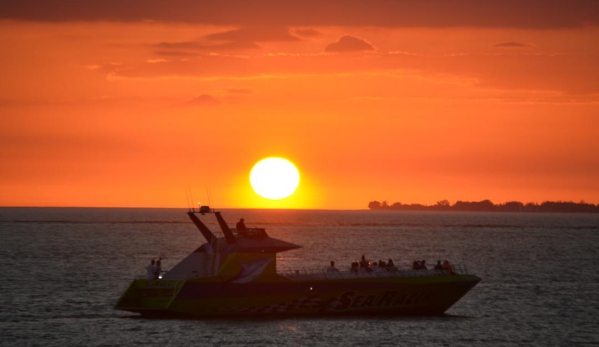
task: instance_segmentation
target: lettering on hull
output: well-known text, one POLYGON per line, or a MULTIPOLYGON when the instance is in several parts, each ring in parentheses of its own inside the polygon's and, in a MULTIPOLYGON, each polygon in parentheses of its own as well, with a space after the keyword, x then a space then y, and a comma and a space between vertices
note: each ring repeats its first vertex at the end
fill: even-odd
POLYGON ((397 291, 388 291, 381 295, 373 294, 360 294, 355 291, 348 291, 339 296, 336 302, 333 302, 333 311, 342 311, 350 309, 383 308, 400 307, 421 304, 430 302, 434 294, 433 292, 420 293, 410 294, 400 293, 397 291))
POLYGON ((145 282, 145 288, 177 288, 177 287, 179 283, 177 282, 169 282, 157 280, 151 280, 145 282))
POLYGON ((175 293, 175 289, 144 289, 140 290, 140 296, 144 298, 157 297, 173 297, 175 293))

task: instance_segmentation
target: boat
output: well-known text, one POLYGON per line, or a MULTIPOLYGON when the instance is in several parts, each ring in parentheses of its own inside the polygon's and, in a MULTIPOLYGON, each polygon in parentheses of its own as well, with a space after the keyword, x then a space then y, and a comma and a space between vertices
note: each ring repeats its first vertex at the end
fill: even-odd
POLYGON ((159 278, 135 278, 115 305, 115 309, 151 316, 181 315, 199 317, 252 316, 271 315, 340 315, 347 314, 442 315, 482 279, 469 273, 465 267, 453 265, 453 270, 425 270, 363 271, 349 268, 333 272, 297 270, 277 271, 277 253, 294 250, 300 246, 270 237, 263 228, 240 230, 230 228, 220 213, 204 205, 197 211, 191 210, 186 213, 207 241, 159 278), (209 214, 215 215, 223 236, 216 236, 200 218, 209 214))

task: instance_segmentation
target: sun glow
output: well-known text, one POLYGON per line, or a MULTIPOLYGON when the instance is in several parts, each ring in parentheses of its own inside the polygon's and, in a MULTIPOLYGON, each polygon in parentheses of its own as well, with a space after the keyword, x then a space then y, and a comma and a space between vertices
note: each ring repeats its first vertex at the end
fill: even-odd
POLYGON ((296 167, 289 161, 283 158, 272 157, 261 160, 255 164, 250 173, 250 183, 255 192, 259 195, 265 198, 275 200, 286 198, 293 194, 297 188, 299 184, 300 175, 296 167))

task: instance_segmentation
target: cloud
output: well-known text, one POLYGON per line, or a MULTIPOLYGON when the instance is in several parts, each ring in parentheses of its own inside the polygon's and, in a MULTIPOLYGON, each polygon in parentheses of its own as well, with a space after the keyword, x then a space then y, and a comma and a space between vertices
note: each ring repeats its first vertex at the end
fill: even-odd
POLYGON ((261 47, 254 42, 248 41, 236 41, 217 44, 213 43, 208 43, 197 41, 185 41, 181 42, 161 42, 153 46, 159 49, 159 52, 165 53, 173 50, 179 53, 185 50, 191 50, 207 52, 215 51, 247 49, 256 49, 261 47))
POLYGON ((298 35, 303 37, 307 37, 309 38, 322 36, 322 33, 314 29, 308 28, 304 29, 296 29, 295 32, 298 35))
POLYGON ((300 39, 290 34, 288 29, 284 27, 249 27, 241 28, 224 32, 216 33, 205 36, 205 39, 209 41, 243 42, 281 42, 300 41, 300 39))
POLYGON ((192 106, 206 106, 217 105, 221 103, 221 102, 212 96, 207 94, 202 94, 188 102, 187 105, 192 106))
MULTIPOLYGON (((157 64, 151 64, 144 61, 136 63, 130 62, 124 65, 105 64, 103 68, 98 67, 90 72, 107 74, 108 80, 123 79, 153 79, 157 80, 176 79, 209 82, 222 81, 210 88, 217 90, 224 90, 236 87, 238 81, 292 78, 313 78, 317 76, 331 75, 342 76, 358 73, 380 73, 385 75, 392 74, 399 70, 412 71, 419 75, 430 76, 455 76, 464 80, 473 81, 471 84, 484 89, 553 91, 571 95, 599 93, 599 67, 596 55, 564 54, 528 54, 511 50, 496 49, 492 54, 414 54, 409 52, 400 54, 390 54, 378 52, 367 54, 328 54, 300 56, 275 55, 271 56, 258 55, 249 58, 226 55, 205 54, 200 58, 183 61, 175 59, 157 64)), ((242 88, 248 87, 256 90, 257 85, 238 82, 242 88)), ((233 92, 230 96, 244 96, 233 92)), ((221 101, 227 100, 215 95, 221 101)))
POLYGON ((89 70, 96 71, 107 74, 110 73, 114 73, 128 69, 120 62, 108 62, 110 63, 94 64, 88 65, 85 67, 89 70))
POLYGON ((197 41, 163 42, 153 45, 161 52, 168 52, 172 50, 179 52, 187 50, 192 50, 208 52, 235 50, 260 49, 258 42, 290 42, 301 41, 300 39, 290 34, 288 29, 284 27, 253 27, 249 28, 241 28, 207 35, 197 41))
POLYGON ((370 51, 374 51, 374 47, 369 43, 364 40, 354 37, 346 35, 342 37, 336 42, 329 44, 325 49, 326 52, 355 52, 370 51))
POLYGON ((512 42, 505 42, 503 43, 496 44, 492 47, 501 48, 534 48, 535 46, 536 45, 526 43, 512 42))
POLYGON ((599 24, 599 1, 593 0, 489 0, 485 1, 463 0, 448 1, 444 0, 415 1, 411 0, 381 0, 359 1, 335 0, 259 0, 251 2, 244 0, 174 0, 170 1, 124 0, 58 0, 50 1, 28 0, 0 0, 0 19, 39 21, 98 21, 139 22, 148 20, 171 22, 217 25, 256 26, 270 25, 287 26, 359 26, 382 27, 483 27, 506 28, 570 28, 599 24))
POLYGON ((255 92, 249 89, 238 89, 232 88, 234 89, 227 89, 226 91, 232 94, 252 94, 255 92))
POLYGON ((183 57, 195 56, 198 54, 192 52, 180 51, 159 50, 154 52, 155 55, 164 56, 183 57))

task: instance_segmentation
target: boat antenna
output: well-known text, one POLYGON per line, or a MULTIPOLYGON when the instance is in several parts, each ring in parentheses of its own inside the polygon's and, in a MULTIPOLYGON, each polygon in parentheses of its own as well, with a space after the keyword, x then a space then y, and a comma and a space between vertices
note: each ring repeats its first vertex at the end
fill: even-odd
POLYGON ((191 205, 191 211, 194 212, 195 212, 195 211, 193 203, 194 199, 193 200, 193 195, 190 189, 191 205))

